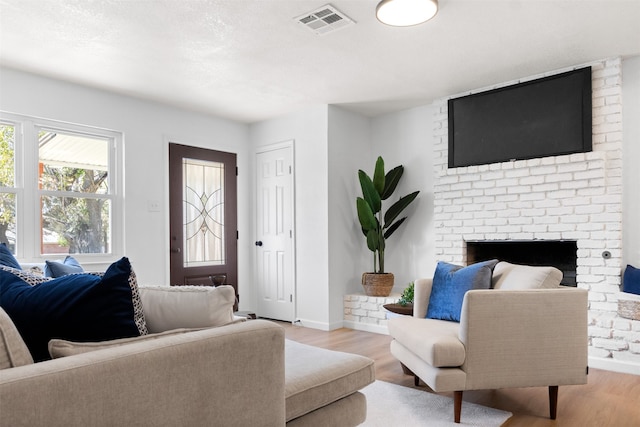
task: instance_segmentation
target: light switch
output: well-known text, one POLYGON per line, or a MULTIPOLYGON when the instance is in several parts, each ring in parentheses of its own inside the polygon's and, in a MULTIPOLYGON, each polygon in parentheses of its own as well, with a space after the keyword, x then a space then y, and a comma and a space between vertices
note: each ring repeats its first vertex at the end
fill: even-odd
POLYGON ((160 210, 160 202, 155 200, 149 200, 147 201, 148 207, 148 211, 151 212, 159 212, 160 210))

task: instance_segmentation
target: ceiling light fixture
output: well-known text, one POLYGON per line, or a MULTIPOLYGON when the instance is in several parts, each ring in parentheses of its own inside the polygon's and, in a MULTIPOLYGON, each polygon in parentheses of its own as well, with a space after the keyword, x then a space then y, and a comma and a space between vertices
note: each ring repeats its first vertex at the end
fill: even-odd
POLYGON ((410 26, 420 24, 427 21, 435 16, 438 10, 438 0, 382 0, 378 5, 376 9, 376 16, 379 21, 390 26, 410 26))

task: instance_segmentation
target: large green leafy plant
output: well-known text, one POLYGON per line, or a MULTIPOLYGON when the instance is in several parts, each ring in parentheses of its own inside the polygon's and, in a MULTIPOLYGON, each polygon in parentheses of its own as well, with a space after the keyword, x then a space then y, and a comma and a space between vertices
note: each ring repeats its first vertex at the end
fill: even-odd
POLYGON ((387 200, 394 192, 404 172, 404 167, 401 165, 394 168, 385 174, 383 157, 378 157, 372 179, 363 171, 359 169, 358 174, 363 196, 356 199, 356 203, 358 218, 367 242, 367 248, 373 252, 374 260, 374 273, 384 273, 385 241, 400 227, 407 217, 399 217, 403 210, 413 202, 419 192, 419 190, 402 197, 383 212, 382 201, 387 200))

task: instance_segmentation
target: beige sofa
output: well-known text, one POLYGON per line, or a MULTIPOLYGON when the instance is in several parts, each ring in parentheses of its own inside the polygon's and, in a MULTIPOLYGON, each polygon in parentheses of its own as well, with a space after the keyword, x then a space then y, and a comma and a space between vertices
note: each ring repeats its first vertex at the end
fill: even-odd
POLYGON ((532 267, 500 262, 494 268, 491 282, 493 289, 471 290, 464 294, 460 323, 426 318, 432 286, 432 279, 415 280, 413 316, 402 316, 389 320, 388 327, 392 337, 391 352, 416 378, 416 386, 421 378, 434 392, 454 392, 454 421, 459 422, 463 390, 542 386, 549 386, 550 415, 553 420, 556 416, 558 385, 583 384, 587 383, 587 290, 561 287, 562 272, 552 267, 532 267))
POLYGON ((35 364, 7 314, 0 308, 0 368, 0 403, 0 424, 10 426, 269 426, 331 425, 356 426, 366 418, 366 400, 358 390, 374 381, 373 361, 361 356, 324 350, 285 340, 283 327, 265 320, 237 321, 230 312, 207 317, 236 321, 225 326, 159 332, 158 327, 185 326, 167 324, 167 318, 184 319, 184 312, 171 307, 171 298, 156 290, 151 292, 156 301, 153 308, 142 287, 141 294, 148 325, 157 333, 142 337, 119 340, 106 346, 102 343, 71 343, 63 341, 50 342, 49 349, 62 357, 35 364))

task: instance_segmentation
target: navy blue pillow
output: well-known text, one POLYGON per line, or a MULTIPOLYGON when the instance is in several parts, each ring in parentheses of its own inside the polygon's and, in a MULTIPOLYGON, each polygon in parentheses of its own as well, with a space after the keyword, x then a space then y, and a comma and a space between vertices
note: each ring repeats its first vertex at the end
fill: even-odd
POLYGON ((130 262, 127 258, 123 258, 109 266, 103 276, 88 273, 70 275, 48 280, 32 286, 6 268, 0 268, 0 304, 12 320, 30 351, 35 361, 49 360, 48 343, 50 339, 57 338, 80 342, 91 341, 101 341, 138 336, 142 333, 136 323, 134 305, 134 292, 137 297, 137 288, 130 284, 132 273, 130 262))
POLYGON ((475 289, 489 289, 491 285, 492 273, 495 266, 499 260, 492 260, 474 264, 464 267, 443 262, 438 262, 434 275, 432 287, 426 318, 454 321, 459 322, 464 295, 468 290, 475 289))
POLYGON ((44 273, 45 277, 49 277, 56 278, 61 277, 65 275, 77 273, 83 273, 84 269, 76 259, 71 256, 67 256, 63 261, 45 261, 44 269, 44 273))
POLYGON ((634 267, 628 264, 624 272, 623 281, 623 292, 631 293, 640 295, 640 269, 634 267))
POLYGON ((5 243, 1 243, 0 246, 0 265, 2 265, 20 270, 22 269, 20 265, 5 243))

